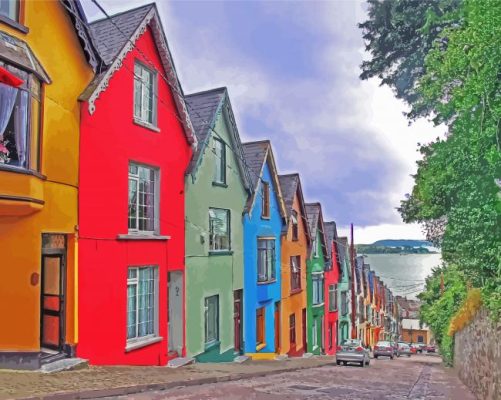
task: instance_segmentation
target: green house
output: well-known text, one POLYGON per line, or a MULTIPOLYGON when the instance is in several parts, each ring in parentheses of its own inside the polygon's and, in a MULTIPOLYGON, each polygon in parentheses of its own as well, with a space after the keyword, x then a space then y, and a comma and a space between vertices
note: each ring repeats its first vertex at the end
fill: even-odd
POLYGON ((231 361, 242 352, 243 272, 243 222, 242 215, 251 187, 248 172, 244 165, 241 143, 226 87, 186 96, 187 107, 197 136, 199 146, 193 157, 186 180, 186 251, 186 342, 187 356, 193 357, 199 362, 231 361))

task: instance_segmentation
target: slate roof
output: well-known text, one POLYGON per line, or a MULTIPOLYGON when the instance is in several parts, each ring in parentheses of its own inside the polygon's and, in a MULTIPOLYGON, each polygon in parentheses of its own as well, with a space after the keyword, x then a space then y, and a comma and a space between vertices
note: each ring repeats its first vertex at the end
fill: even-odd
POLYGON ((286 206, 287 217, 290 217, 292 210, 294 197, 298 187, 299 179, 299 174, 290 174, 288 175, 279 175, 279 180, 283 198, 286 206))
POLYGON ((307 203, 305 206, 306 210, 308 223, 310 231, 313 237, 315 234, 316 236, 316 232, 318 224, 320 212, 320 207, 319 203, 307 203))
POLYGON ((346 237, 339 237, 338 240, 340 259, 341 264, 343 264, 345 261, 346 255, 346 251, 348 248, 348 238, 346 237))
POLYGON ((154 6, 154 4, 149 4, 129 10, 110 16, 111 20, 107 18, 90 22, 90 30, 92 37, 102 59, 107 65, 111 64, 141 23, 147 14, 154 6), (114 23, 120 28, 118 30, 114 23))
POLYGON ((326 236, 327 244, 327 250, 328 256, 331 260, 332 252, 332 247, 331 245, 334 240, 336 240, 336 224, 333 220, 329 222, 324 222, 325 236, 326 236))
POLYGON ((269 141, 259 141, 257 142, 243 143, 243 150, 245 162, 248 169, 249 169, 251 182, 254 190, 257 188, 258 181, 261 174, 267 153, 269 141))
POLYGON ((221 109, 223 101, 226 95, 226 88, 223 87, 202 92, 186 95, 185 98, 188 108, 189 115, 192 122, 199 145, 190 163, 188 172, 192 173, 195 169, 204 150, 204 145, 210 136, 210 131, 214 126, 217 116, 218 111, 221 109))

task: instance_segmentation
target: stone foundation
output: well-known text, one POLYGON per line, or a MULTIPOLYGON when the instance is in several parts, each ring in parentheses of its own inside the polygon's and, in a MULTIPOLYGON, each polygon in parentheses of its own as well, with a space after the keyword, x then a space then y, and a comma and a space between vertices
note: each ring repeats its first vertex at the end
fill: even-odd
POLYGON ((461 380, 470 388, 477 398, 485 400, 497 400, 501 399, 501 323, 494 325, 489 318, 488 313, 484 308, 481 308, 471 323, 467 325, 464 329, 455 334, 454 361, 454 366, 461 380))

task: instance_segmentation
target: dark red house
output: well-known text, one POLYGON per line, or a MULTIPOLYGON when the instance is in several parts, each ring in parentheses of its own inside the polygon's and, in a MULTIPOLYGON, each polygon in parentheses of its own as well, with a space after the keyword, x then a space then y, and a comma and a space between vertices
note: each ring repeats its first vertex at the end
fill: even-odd
POLYGON ((89 28, 104 64, 81 98, 80 174, 79 179, 79 283, 78 356, 89 359, 91 364, 164 365, 172 358, 185 355, 184 314, 184 178, 196 141, 186 108, 183 95, 155 5, 147 5, 91 23, 89 28))
POLYGON ((326 245, 328 258, 324 273, 325 291, 324 301, 325 313, 324 319, 325 323, 324 331, 325 337, 324 339, 325 353, 329 355, 335 354, 337 345, 338 319, 339 299, 338 286, 341 266, 337 244, 338 237, 337 232, 336 223, 332 221, 330 222, 324 222, 324 226, 327 243, 326 245))

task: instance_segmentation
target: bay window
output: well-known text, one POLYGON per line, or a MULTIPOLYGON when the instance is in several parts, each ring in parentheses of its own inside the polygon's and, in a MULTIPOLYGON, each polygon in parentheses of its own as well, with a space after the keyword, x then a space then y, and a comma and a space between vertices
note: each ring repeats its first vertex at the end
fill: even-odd
POLYGON ((258 278, 258 282, 267 282, 272 281, 276 279, 275 252, 275 239, 258 239, 258 278))
POLYGON ((40 81, 32 74, 6 63, 0 61, 0 167, 5 165, 25 169, 39 170, 39 136, 40 114, 40 98, 41 88, 40 81))

